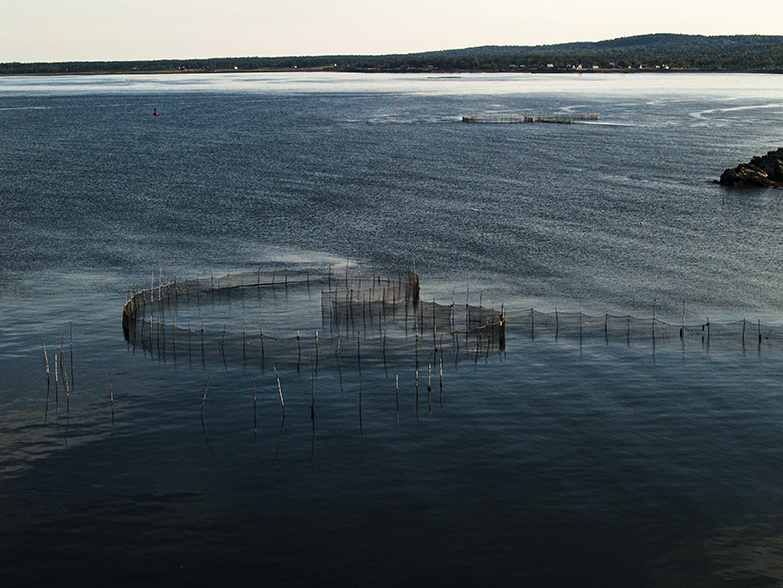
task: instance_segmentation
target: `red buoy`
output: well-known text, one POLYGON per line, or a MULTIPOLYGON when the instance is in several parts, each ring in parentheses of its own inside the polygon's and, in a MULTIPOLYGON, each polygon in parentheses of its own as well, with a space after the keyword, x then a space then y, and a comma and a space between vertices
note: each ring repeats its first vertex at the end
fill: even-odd
POLYGON ((157 109, 155 107, 153 110, 153 115, 156 116, 158 115, 157 109))

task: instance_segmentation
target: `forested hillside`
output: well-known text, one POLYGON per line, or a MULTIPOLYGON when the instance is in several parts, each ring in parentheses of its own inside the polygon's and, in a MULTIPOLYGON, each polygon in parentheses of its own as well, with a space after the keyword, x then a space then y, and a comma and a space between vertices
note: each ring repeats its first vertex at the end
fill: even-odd
POLYGON ((344 71, 405 72, 518 71, 548 72, 555 71, 634 71, 638 70, 735 71, 783 72, 783 36, 711 36, 664 34, 653 34, 602 41, 533 46, 488 46, 410 54, 367 56, 242 57, 234 58, 180 59, 141 61, 23 63, 0 63, 0 74, 28 74, 196 72, 321 69, 344 71))

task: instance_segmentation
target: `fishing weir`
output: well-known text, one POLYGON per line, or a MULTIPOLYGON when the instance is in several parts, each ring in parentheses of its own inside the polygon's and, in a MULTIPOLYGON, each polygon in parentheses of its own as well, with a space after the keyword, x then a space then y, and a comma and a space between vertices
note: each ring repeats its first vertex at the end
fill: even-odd
MULTIPOLYGON (((122 313, 122 328, 130 351, 164 364, 183 365, 209 372, 201 401, 201 423, 208 447, 204 410, 211 375, 216 368, 238 377, 240 371, 266 381, 279 397, 282 411, 278 452, 285 420, 285 401, 279 373, 298 378, 300 392, 302 376, 311 374, 310 409, 315 447, 315 386, 320 376, 329 382, 329 394, 339 391, 342 399, 346 388, 358 391, 359 428, 362 432, 362 382, 377 379, 393 381, 397 426, 400 421, 400 380, 411 389, 416 419, 425 400, 430 415, 436 402, 443 409, 444 391, 461 363, 468 361, 474 372, 492 356, 502 362, 506 360, 507 332, 515 352, 532 344, 550 346, 614 345, 647 348, 655 359, 657 348, 698 350, 705 353, 733 351, 783 357, 783 327, 745 318, 728 322, 687 321, 684 301, 680 321, 660 320, 655 299, 650 317, 611 314, 593 315, 577 311, 496 308, 483 305, 484 293, 479 293, 478 304, 472 304, 469 285, 460 303, 453 289, 450 303, 423 300, 417 270, 369 271, 347 263, 344 268, 299 266, 214 275, 168 281, 152 275, 149 286, 129 289, 122 313), (451 366, 444 379, 444 366, 451 366)), ((63 335, 52 366, 46 346, 42 343, 47 388, 44 421, 48 419, 50 387, 54 383, 54 410, 59 420, 60 384, 65 398, 65 438, 67 443, 74 365, 72 331, 69 327, 67 351, 63 335), (66 350, 70 356, 70 377, 66 364, 66 350)), ((252 381, 254 438, 256 434, 256 380, 252 381)), ((112 431, 114 426, 114 391, 109 383, 112 431)))
POLYGON ((462 116, 462 123, 481 124, 524 124, 529 123, 568 124, 583 121, 593 121, 598 120, 598 114, 570 114, 536 115, 529 114, 521 115, 512 115, 488 114, 486 115, 462 116))
POLYGON ((280 273, 244 272, 169 281, 153 276, 149 287, 131 291, 123 308, 122 324, 125 338, 131 348, 165 361, 212 362, 262 367, 288 365, 298 369, 306 364, 340 367, 340 361, 380 365, 407 363, 407 358, 431 367, 443 362, 443 350, 453 350, 454 360, 505 351, 505 321, 503 308, 484 307, 481 295, 478 305, 470 303, 468 293, 463 304, 457 304, 454 294, 450 304, 422 300, 418 273, 414 270, 380 271, 351 267, 335 271, 330 267, 313 270, 309 267, 286 268, 280 273))
POLYGON ((423 299, 417 271, 364 270, 356 265, 335 270, 331 266, 314 270, 307 265, 270 272, 258 270, 174 280, 153 277, 148 287, 130 291, 122 311, 122 327, 129 348, 163 361, 257 367, 286 366, 299 369, 310 362, 325 367, 372 365, 384 369, 412 364, 431 367, 450 360, 455 363, 506 352, 507 332, 516 339, 615 343, 652 345, 676 342, 712 349, 783 349, 783 328, 762 324, 758 319, 719 323, 710 320, 687 323, 684 306, 680 323, 660 320, 653 304, 651 317, 605 314, 596 316, 572 311, 509 310, 485 305, 483 292, 471 299, 470 288, 457 299, 456 288, 447 303, 423 299))

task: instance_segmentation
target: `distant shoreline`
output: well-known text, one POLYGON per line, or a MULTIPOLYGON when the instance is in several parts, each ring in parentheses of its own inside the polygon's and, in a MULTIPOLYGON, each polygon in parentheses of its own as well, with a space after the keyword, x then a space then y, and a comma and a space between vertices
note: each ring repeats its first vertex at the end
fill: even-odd
POLYGON ((700 74, 761 74, 778 75, 783 74, 783 69, 769 70, 734 70, 680 69, 585 69, 581 70, 567 69, 531 70, 466 70, 444 71, 411 71, 365 70, 324 68, 260 68, 240 70, 121 70, 102 71, 96 70, 53 72, 24 72, 12 73, 0 72, 0 77, 53 77, 119 75, 139 76, 144 75, 195 75, 216 74, 223 75, 257 73, 356 73, 386 75, 423 75, 435 78, 457 78, 463 75, 476 74, 539 75, 566 74, 571 75, 588 75, 603 74, 626 75, 649 74, 662 75, 683 73, 700 74))
POLYGON ((338 55, 263 57, 234 57, 179 59, 0 63, 0 75, 46 75, 135 74, 330 71, 365 73, 395 73, 451 75, 465 73, 624 73, 644 72, 731 73, 783 73, 783 36, 742 35, 714 36, 671 34, 664 33, 626 37, 596 42, 583 42, 538 46, 488 46, 407 54, 371 55, 338 55))

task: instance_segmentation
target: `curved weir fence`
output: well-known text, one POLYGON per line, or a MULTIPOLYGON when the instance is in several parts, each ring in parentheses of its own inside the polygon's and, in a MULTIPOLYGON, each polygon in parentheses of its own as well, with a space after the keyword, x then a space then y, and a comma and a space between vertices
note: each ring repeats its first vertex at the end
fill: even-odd
POLYGON ((165 361, 214 362, 225 365, 295 365, 297 369, 312 363, 321 366, 350 362, 387 367, 415 358, 416 362, 444 362, 444 351, 453 362, 506 352, 507 335, 516 339, 633 344, 681 343, 684 347, 757 349, 779 347, 783 352, 783 329, 752 321, 686 323, 684 314, 680 325, 658 319, 654 307, 650 318, 607 314, 596 316, 581 312, 541 311, 532 308, 510 311, 492 306, 471 304, 469 291, 458 299, 455 290, 448 304, 422 299, 418 274, 413 270, 364 270, 356 266, 314 268, 301 266, 204 276, 183 280, 152 279, 150 287, 131 292, 123 309, 123 330, 130 347, 165 361))
POLYGON ((272 273, 247 272, 164 282, 131 293, 123 309, 123 331, 129 346, 162 359, 195 361, 268 366, 295 362, 297 367, 314 362, 320 365, 347 360, 380 364, 415 355, 417 364, 420 352, 441 353, 447 348, 453 349, 456 358, 505 351, 505 310, 455 302, 447 305, 421 300, 419 278, 415 271, 363 271, 357 267, 334 271, 332 267, 316 270, 300 267, 272 273))
POLYGON ((599 316, 585 314, 581 312, 543 312, 529 308, 524 310, 506 313, 505 317, 509 330, 531 339, 552 339, 602 340, 606 342, 637 343, 651 344, 677 341, 690 346, 697 344, 704 347, 716 346, 727 348, 740 346, 744 349, 754 346, 777 346, 783 352, 783 327, 762 324, 760 320, 751 321, 746 319, 728 322, 711 322, 706 316, 704 322, 694 323, 683 321, 679 324, 664 321, 655 317, 643 318, 626 315, 615 315, 607 313, 599 316))

